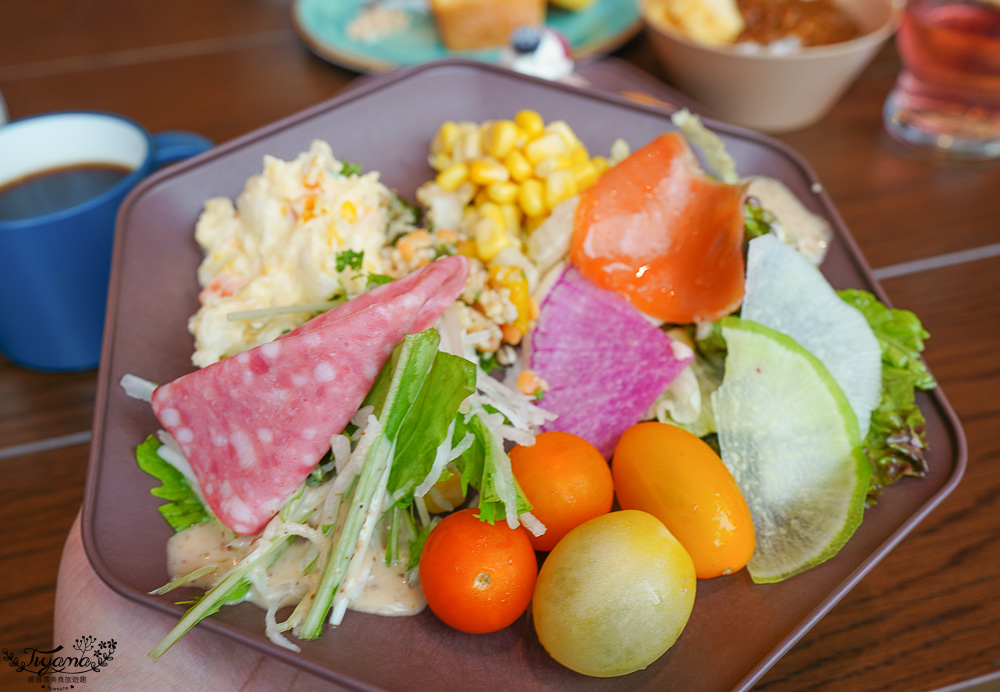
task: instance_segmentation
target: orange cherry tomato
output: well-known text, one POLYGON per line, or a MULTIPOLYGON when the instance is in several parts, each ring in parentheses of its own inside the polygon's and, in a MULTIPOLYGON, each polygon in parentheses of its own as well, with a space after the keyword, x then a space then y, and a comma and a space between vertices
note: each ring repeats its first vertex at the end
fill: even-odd
POLYGON ((538 573, 537 559, 524 528, 511 529, 506 523, 498 522, 492 525, 477 518, 475 509, 464 509, 447 516, 429 532, 422 551, 419 567, 421 585, 429 607, 444 622, 455 629, 472 634, 493 632, 511 625, 528 608, 538 573))
POLYGON ((710 578, 735 572, 744 567, 754 553, 755 537, 751 515, 739 487, 715 451, 697 436, 673 425, 656 422, 643 422, 627 430, 617 444, 612 463, 615 491, 622 508, 643 510, 657 517, 681 543, 691 556, 698 578, 710 578))
POLYGON ((660 136, 608 171, 595 184, 582 193, 575 217, 570 256, 583 275, 598 285, 626 296, 638 310, 667 322, 683 324, 699 321, 714 321, 736 310, 742 301, 744 286, 743 240, 744 236, 743 201, 746 185, 717 182, 704 173, 685 139, 678 132, 660 136))
POLYGON ((525 496, 532 505, 532 513, 547 529, 541 536, 528 535, 532 545, 539 551, 550 551, 567 532, 588 520, 611 511, 614 497, 613 479, 608 463, 593 445, 580 437, 567 432, 551 431, 538 434, 533 446, 516 446, 509 454, 515 478, 525 496))

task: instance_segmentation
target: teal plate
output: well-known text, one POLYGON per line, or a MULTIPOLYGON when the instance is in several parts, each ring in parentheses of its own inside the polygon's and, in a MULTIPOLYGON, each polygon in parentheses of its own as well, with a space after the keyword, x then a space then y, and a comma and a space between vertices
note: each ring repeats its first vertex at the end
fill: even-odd
MULTIPOLYGON (((451 57, 459 57, 493 63, 498 62, 501 50, 453 51, 446 49, 439 39, 433 19, 428 9, 422 9, 419 2, 395 0, 381 0, 386 7, 395 7, 405 11, 409 19, 409 25, 405 30, 389 34, 374 42, 360 41, 348 35, 348 27, 364 6, 374 0, 295 0, 292 9, 292 18, 296 29, 314 53, 331 62, 353 69, 371 72, 381 72, 451 57)), ((635 35, 641 26, 636 0, 596 0, 586 9, 576 12, 562 10, 549 6, 545 23, 561 33, 569 42, 576 60, 610 52, 635 35)))

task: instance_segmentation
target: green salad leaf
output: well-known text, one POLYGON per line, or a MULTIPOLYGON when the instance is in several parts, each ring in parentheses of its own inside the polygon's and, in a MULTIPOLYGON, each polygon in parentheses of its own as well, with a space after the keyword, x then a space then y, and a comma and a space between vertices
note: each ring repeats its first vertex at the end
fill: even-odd
POLYGON ((773 226, 777 219, 773 214, 759 204, 754 198, 749 198, 744 206, 744 216, 745 242, 772 232, 773 226))
POLYGON ((861 311, 874 331, 882 352, 882 389, 880 402, 872 414, 870 430, 863 443, 864 450, 874 468, 868 494, 868 504, 875 504, 882 490, 905 476, 924 477, 928 471, 925 419, 915 400, 915 390, 931 390, 937 386, 921 357, 925 340, 930 336, 914 313, 904 310, 889 308, 867 291, 852 289, 837 292, 841 298, 861 311))
POLYGON ((162 485, 153 488, 149 491, 153 496, 171 501, 159 507, 159 511, 174 530, 178 532, 191 526, 208 521, 212 518, 183 474, 156 453, 162 445, 154 436, 150 436, 136 448, 136 457, 138 465, 145 472, 161 481, 162 485))
POLYGON ((478 518, 489 523, 506 520, 508 502, 514 502, 518 515, 531 510, 531 506, 513 476, 510 461, 502 445, 483 420, 475 413, 470 413, 456 420, 455 438, 462 439, 466 433, 471 433, 474 438, 472 446, 462 454, 457 463, 461 476, 463 494, 471 486, 479 491, 478 518))

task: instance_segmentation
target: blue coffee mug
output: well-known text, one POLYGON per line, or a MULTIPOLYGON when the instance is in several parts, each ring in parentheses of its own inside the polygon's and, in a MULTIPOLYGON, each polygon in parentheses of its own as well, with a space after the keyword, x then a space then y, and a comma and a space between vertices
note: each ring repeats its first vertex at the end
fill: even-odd
POLYGON ((198 135, 185 132, 164 132, 152 135, 135 122, 121 116, 99 112, 61 112, 30 117, 0 125, 0 188, 46 171, 89 164, 115 165, 131 171, 111 187, 73 206, 28 218, 0 218, 0 350, 13 362, 26 367, 49 371, 75 371, 91 369, 99 364, 116 216, 119 207, 126 194, 143 178, 163 166, 210 149, 213 143, 198 135))

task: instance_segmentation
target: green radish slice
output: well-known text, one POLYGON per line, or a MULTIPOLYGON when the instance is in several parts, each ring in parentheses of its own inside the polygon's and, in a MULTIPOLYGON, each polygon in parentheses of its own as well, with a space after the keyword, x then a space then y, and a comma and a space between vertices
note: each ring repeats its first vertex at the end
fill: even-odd
POLYGON ((815 566, 836 555, 861 523, 872 468, 862 452, 858 424, 845 396, 821 362, 791 338, 759 324, 730 316, 722 321, 722 332, 727 344, 724 380, 712 396, 722 460, 734 477, 750 508, 756 536, 756 549, 747 569, 755 582, 778 582, 815 566))
POLYGON ((872 412, 880 401, 882 364, 880 346, 869 324, 861 312, 838 296, 833 288, 815 265, 793 248, 769 234, 753 239, 749 244, 745 293, 741 317, 764 325, 791 337, 822 362, 846 396, 857 419, 861 438, 867 436, 872 412))

